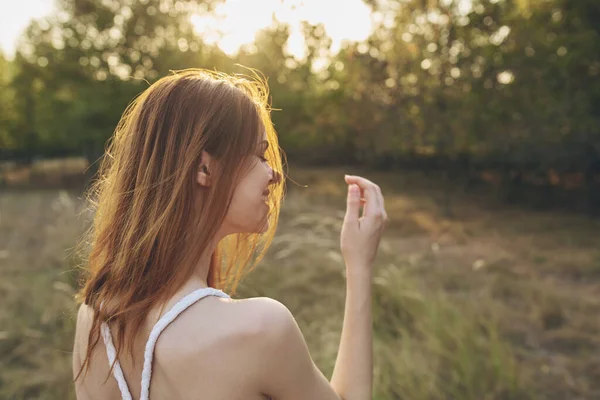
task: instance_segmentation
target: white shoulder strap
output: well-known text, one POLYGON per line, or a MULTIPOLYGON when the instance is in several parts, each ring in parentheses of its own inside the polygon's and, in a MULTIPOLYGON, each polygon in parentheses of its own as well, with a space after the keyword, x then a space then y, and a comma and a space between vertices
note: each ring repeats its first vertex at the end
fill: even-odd
MULTIPOLYGON (((210 295, 225 298, 230 298, 230 296, 218 289, 208 287, 206 288, 201 288, 187 295, 178 302, 165 314, 164 314, 154 326, 151 332, 145 348, 142 376, 140 400, 149 400, 149 393, 154 349, 159 336, 166 327, 180 314, 190 306, 201 299, 210 295)), ((133 400, 125 379, 122 369, 118 360, 116 360, 116 350, 113 343, 109 326, 105 323, 101 323, 101 333, 106 347, 109 365, 114 364, 113 374, 117 382, 121 394, 122 400, 133 400)))
POLYGON ((132 397, 129 391, 122 369, 118 360, 117 359, 115 363, 116 355, 116 350, 113 343, 111 334, 109 326, 104 322, 101 325, 101 332, 105 345, 108 357, 109 365, 114 365, 113 374, 116 380, 121 393, 122 400, 132 400, 132 397))

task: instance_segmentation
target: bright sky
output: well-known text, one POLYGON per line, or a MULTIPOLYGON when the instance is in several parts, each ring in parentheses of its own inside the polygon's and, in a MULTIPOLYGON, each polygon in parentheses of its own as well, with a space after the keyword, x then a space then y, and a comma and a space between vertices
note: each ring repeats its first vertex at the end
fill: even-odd
MULTIPOLYGON (((215 17, 208 18, 196 16, 191 19, 197 30, 205 36, 205 40, 216 43, 227 53, 234 53, 242 44, 251 43, 257 30, 270 26, 274 15, 281 22, 290 23, 291 35, 288 45, 288 52, 299 58, 303 57, 303 38, 300 31, 300 22, 304 20, 312 24, 323 23, 327 33, 332 39, 332 51, 337 51, 344 39, 357 40, 366 39, 371 30, 370 9, 360 0, 225 0, 224 4, 220 4, 217 8, 215 17)), ((54 10, 54 0, 7 0, 0 14, 0 47, 9 58, 13 58, 17 39, 32 18, 39 18, 47 15, 54 10)))
POLYGON ((32 18, 39 18, 48 15, 54 8, 54 0, 5 0, 2 5, 2 12, 0 12, 0 47, 5 54, 11 59, 14 55, 17 38, 27 26, 32 18))
POLYGON ((255 32, 272 24, 273 16, 279 21, 290 24, 291 33, 288 43, 288 51, 299 58, 303 56, 304 44, 301 28, 301 21, 306 21, 312 24, 324 23, 327 34, 332 38, 332 50, 337 53, 343 40, 361 41, 367 38, 372 28, 370 10, 362 0, 242 0, 226 0, 225 4, 220 4, 217 8, 214 16, 207 17, 194 16, 192 21, 199 32, 203 33, 206 41, 216 43, 227 53, 232 54, 243 44, 252 43, 255 32))

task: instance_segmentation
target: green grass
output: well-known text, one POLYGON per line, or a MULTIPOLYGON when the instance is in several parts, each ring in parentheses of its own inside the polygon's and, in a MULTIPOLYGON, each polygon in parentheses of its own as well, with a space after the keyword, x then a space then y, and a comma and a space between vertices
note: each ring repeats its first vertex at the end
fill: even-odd
MULTIPOLYGON (((447 218, 431 198, 440 197, 434 185, 407 175, 364 173, 381 184, 391 219, 377 258, 374 283, 375 399, 441 400, 446 399, 591 399, 600 397, 600 361, 594 356, 600 348, 598 315, 600 311, 599 239, 589 234, 598 230, 598 222, 575 216, 529 212, 496 206, 492 212, 466 195, 456 197, 452 218, 447 218)), ((74 323, 72 249, 84 225, 78 193, 55 190, 39 191, 3 191, 0 200, 0 399, 73 399, 70 362, 74 323)), ((328 377, 333 370, 342 322, 344 299, 344 269, 339 247, 339 234, 345 205, 342 170, 300 170, 290 175, 307 189, 290 184, 277 235, 264 262, 242 282, 237 297, 269 296, 284 302, 296 317, 316 363, 328 377)))

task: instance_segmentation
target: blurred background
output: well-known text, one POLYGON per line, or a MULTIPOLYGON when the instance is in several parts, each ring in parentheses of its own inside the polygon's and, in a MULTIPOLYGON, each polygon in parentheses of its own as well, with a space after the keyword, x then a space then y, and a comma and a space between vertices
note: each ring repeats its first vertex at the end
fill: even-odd
POLYGON ((21 0, 0 5, 0 399, 72 399, 71 364, 77 273, 74 246, 90 220, 81 195, 97 167, 105 146, 127 104, 151 83, 173 70, 194 67, 245 73, 237 64, 259 69, 269 80, 275 125, 288 160, 288 190, 277 235, 265 260, 243 283, 237 296, 272 296, 287 305, 299 321, 317 365, 330 377, 337 352, 344 300, 344 271, 338 237, 345 206, 344 173, 361 174, 381 185, 391 220, 381 245, 375 269, 375 399, 600 399, 600 167, 600 2, 594 0, 90 0, 21 0))

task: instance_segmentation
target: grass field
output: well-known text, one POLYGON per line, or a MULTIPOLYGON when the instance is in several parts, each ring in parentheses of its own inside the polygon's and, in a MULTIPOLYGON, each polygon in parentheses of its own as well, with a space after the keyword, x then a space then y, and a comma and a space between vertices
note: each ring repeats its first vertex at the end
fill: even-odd
MULTIPOLYGON (((363 173, 381 185, 391 221, 381 244, 374 280, 375 366, 375 399, 477 399, 600 399, 600 222, 578 215, 529 211, 497 205, 484 196, 454 194, 452 218, 445 217, 440 204, 444 194, 439 183, 417 174, 363 173)), ((74 322, 74 277, 71 254, 75 241, 85 225, 79 192, 59 190, 0 190, 0 203, 0 399, 73 399, 70 360, 74 322)), ((344 293, 343 261, 339 251, 339 233, 345 206, 343 172, 356 173, 361 171, 292 169, 289 176, 307 188, 290 183, 276 238, 264 262, 244 281, 236 297, 269 296, 284 302, 298 319, 315 360, 328 377, 332 372, 341 328, 344 293)))

